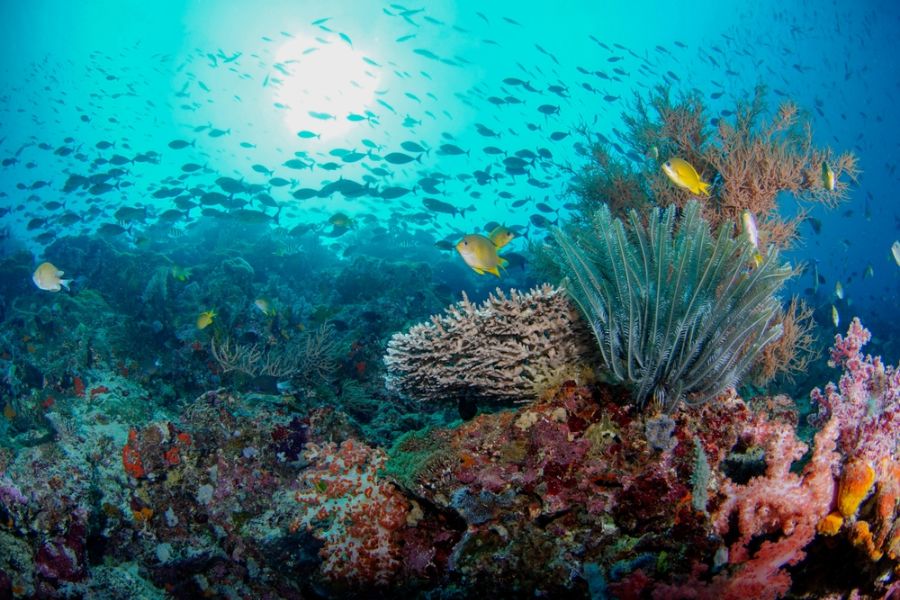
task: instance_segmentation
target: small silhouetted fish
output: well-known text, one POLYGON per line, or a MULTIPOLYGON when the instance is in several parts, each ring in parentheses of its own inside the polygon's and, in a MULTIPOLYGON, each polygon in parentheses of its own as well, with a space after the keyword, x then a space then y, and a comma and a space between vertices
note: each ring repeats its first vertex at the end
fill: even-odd
POLYGON ((181 166, 181 170, 186 173, 191 173, 196 171, 202 169, 201 165, 194 163, 187 163, 181 166))
POLYGON ((291 169, 300 170, 305 169, 310 167, 310 165, 300 160, 295 158, 296 159, 291 159, 283 163, 283 165, 291 169))
POLYGON ((236 193, 241 193, 245 191, 245 185, 243 182, 230 177, 223 176, 218 178, 216 181, 217 185, 226 192, 233 194, 236 193))
POLYGON ((452 144, 442 144, 439 149, 438 154, 445 155, 460 155, 464 154, 468 155, 470 153, 464 150, 457 146, 452 144))
POLYGON ((112 190, 117 188, 115 186, 107 183, 99 183, 94 185, 89 188, 89 193, 93 195, 101 195, 107 193, 112 190))
POLYGON ((231 129, 224 129, 226 130, 218 129, 212 129, 208 132, 209 137, 217 138, 231 133, 231 129))
POLYGON ((56 221, 59 225, 66 227, 70 226, 82 220, 82 217, 76 213, 72 212, 67 212, 60 216, 56 221))
POLYGON ((43 245, 49 244, 50 242, 54 240, 56 236, 55 232, 51 231, 46 231, 34 237, 34 240, 43 245))
POLYGON ((312 111, 308 111, 309 116, 319 120, 323 120, 336 119, 336 117, 328 113, 312 111))
POLYGON ((417 161, 421 162, 421 157, 413 157, 409 155, 402 153, 397 152, 393 152, 384 156, 384 159, 389 163, 399 165, 406 164, 413 161, 417 161))
POLYGON ((539 214, 532 214, 529 218, 531 223, 535 226, 541 228, 548 228, 555 223, 551 221, 544 216, 539 214))
POLYGON ((296 199, 300 200, 304 200, 312 198, 318 195, 318 190, 310 188, 301 188, 292 192, 292 196, 296 199))
POLYGON ((822 225, 821 221, 817 218, 813 217, 807 217, 806 220, 812 228, 815 234, 820 234, 821 232, 822 225))
POLYGON ((410 191, 407 187, 389 187, 382 190, 380 194, 381 198, 389 200, 401 197, 409 193, 410 191))
POLYGON ((481 135, 487 137, 497 137, 500 135, 487 127, 481 124, 476 124, 476 131, 481 135))
POLYGON ((170 223, 178 221, 185 217, 185 214, 181 210, 174 208, 165 211, 159 215, 159 221, 166 222, 170 223))
POLYGON ((354 151, 344 154, 341 158, 341 160, 346 163, 352 163, 357 162, 367 156, 366 154, 360 152, 354 151))
POLYGON ((110 237, 117 236, 123 234, 127 231, 124 227, 114 223, 103 223, 97 230, 97 234, 103 236, 110 237))
POLYGON ((189 142, 181 139, 177 139, 169 142, 168 146, 169 148, 177 150, 185 148, 189 146, 196 146, 194 141, 189 142))
POLYGON ((263 165, 259 164, 255 164, 250 167, 255 172, 267 175, 271 175, 272 171, 268 168, 263 165))
POLYGON ((434 198, 424 198, 422 202, 424 206, 430 210, 437 212, 454 215, 458 214, 464 217, 464 211, 456 208, 454 205, 434 198))
POLYGON ((510 207, 516 208, 520 207, 526 204, 531 200, 527 198, 523 199, 521 199, 513 202, 510 207))
POLYGON ((401 143, 401 147, 409 152, 413 152, 418 153, 426 152, 426 149, 417 143, 410 141, 406 141, 401 143))
POLYGON ((307 130, 302 130, 297 133, 297 136, 301 138, 301 139, 305 139, 320 138, 320 134, 307 130))
POLYGON ((506 152, 500 148, 492 146, 488 146, 483 148, 483 150, 486 154, 493 155, 506 154, 506 152))
POLYGON ((277 177, 271 177, 268 182, 270 186, 277 187, 282 187, 290 184, 291 182, 285 178, 277 177))
POLYGON ((147 215, 147 211, 146 207, 135 207, 123 206, 115 211, 114 216, 118 222, 134 222, 132 221, 145 222, 147 215))
POLYGON ((560 110, 560 106, 548 105, 550 104, 545 104, 538 107, 538 111, 546 115, 559 114, 560 110))
POLYGON ((200 203, 205 206, 217 204, 221 204, 222 202, 227 200, 227 196, 221 193, 217 192, 208 192, 203 194, 200 198, 200 203))
POLYGON ((566 132, 556 131, 558 132, 554 132, 550 135, 550 139, 554 141, 559 141, 570 135, 566 132))

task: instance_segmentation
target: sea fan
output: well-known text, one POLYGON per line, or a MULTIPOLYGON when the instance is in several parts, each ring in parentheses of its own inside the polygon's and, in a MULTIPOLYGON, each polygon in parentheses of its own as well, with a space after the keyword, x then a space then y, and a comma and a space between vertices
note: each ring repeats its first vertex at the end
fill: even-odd
POLYGON ((765 345, 777 339, 782 333, 777 320, 779 301, 775 294, 792 272, 790 265, 779 265, 777 251, 772 248, 757 267, 753 262, 755 250, 745 235, 733 238, 731 225, 721 227, 715 239, 700 214, 700 205, 692 200, 677 217, 675 208, 652 210, 646 226, 636 211, 630 211, 628 228, 604 206, 595 213, 591 229, 570 236, 557 229, 554 234, 563 252, 558 261, 567 277, 567 288, 592 327, 603 359, 614 381, 631 386, 635 401, 642 406, 652 399, 669 411, 681 401, 701 404, 737 383, 765 345))

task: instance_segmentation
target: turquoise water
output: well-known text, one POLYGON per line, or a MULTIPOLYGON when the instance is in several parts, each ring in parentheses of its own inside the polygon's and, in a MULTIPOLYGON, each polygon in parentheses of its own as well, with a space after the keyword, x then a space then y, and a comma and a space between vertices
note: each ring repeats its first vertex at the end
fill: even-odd
MULTIPOLYGON (((458 407, 402 403, 385 391, 382 359, 388 338, 461 298, 484 299, 495 287, 527 289, 544 281, 532 251, 573 215, 572 177, 589 161, 590 140, 603 139, 636 165, 647 158, 628 154, 622 113, 659 84, 677 95, 697 90, 714 118, 728 120, 735 105, 763 83, 771 109, 790 98, 809 116, 815 144, 856 153, 862 173, 839 207, 812 206, 787 261, 808 266, 787 288, 812 306, 820 352, 857 315, 875 336, 868 349, 896 362, 900 352, 896 308, 900 303, 900 256, 890 252, 900 233, 898 206, 898 8, 891 2, 511 2, 431 2, 414 5, 368 2, 42 1, 2 5, 0 113, 0 305, 5 353, 1 404, 8 408, 0 433, 7 451, 0 470, 14 479, 15 453, 49 438, 79 437, 58 423, 101 419, 76 401, 115 392, 117 400, 104 410, 116 470, 128 432, 160 419, 177 420, 191 400, 210 390, 299 398, 272 413, 304 417, 323 406, 335 406, 363 440, 387 449, 403 432, 455 422, 458 407), (216 368, 208 344, 225 339, 269 348, 306 341, 328 330, 328 370, 291 377, 256 372, 245 377, 216 368), (453 247, 464 235, 489 232, 500 223, 515 233, 500 279, 472 271, 453 247), (34 288, 30 275, 47 260, 74 281, 58 295, 34 288)), ((798 397, 834 378, 821 353, 813 371, 772 387, 798 397)), ((61 575, 12 584, 17 597, 61 597, 61 575)), ((22 536, 3 534, 0 567, 10 579, 22 536)), ((108 502, 123 512, 129 503, 121 489, 108 502)), ((779 201, 784 214, 796 214, 797 203, 787 195, 779 201)), ((102 549, 92 548, 91 565, 110 564, 102 549)), ((135 550, 127 562, 139 568, 149 559, 135 550)), ((66 450, 73 465, 91 462, 66 450)))

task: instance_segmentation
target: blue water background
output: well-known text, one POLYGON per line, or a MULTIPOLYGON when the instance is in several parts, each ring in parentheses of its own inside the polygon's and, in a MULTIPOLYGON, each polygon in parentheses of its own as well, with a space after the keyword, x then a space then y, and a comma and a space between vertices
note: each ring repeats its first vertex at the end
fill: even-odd
MULTIPOLYGON (((585 161, 572 147, 583 140, 571 130, 583 124, 615 141, 628 100, 657 84, 725 95, 708 103, 713 111, 728 109, 758 83, 768 85, 771 106, 789 97, 810 113, 816 143, 856 152, 863 172, 848 202, 833 210, 815 206, 810 214, 823 222, 820 235, 803 225, 801 243, 787 257, 795 263, 815 261, 824 281, 814 297, 809 269, 791 287, 814 303, 823 330, 830 335, 831 304, 839 309, 843 326, 856 314, 876 332, 877 345, 891 361, 898 359, 896 314, 900 301, 900 269, 891 256, 891 243, 900 237, 900 212, 897 201, 900 118, 898 112, 900 5, 890 2, 433 2, 404 5, 372 2, 94 1, 43 1, 2 4, 0 157, 19 161, 0 170, 1 206, 25 208, 0 217, 0 227, 10 227, 6 250, 24 242, 41 261, 42 246, 31 241, 24 224, 36 216, 53 218, 40 204, 62 197, 61 187, 70 173, 90 174, 90 161, 99 156, 159 151, 160 164, 129 164, 131 186, 102 197, 108 213, 56 234, 88 232, 111 217, 117 206, 149 204, 161 212, 172 205, 150 195, 166 177, 181 175, 180 165, 193 161, 216 171, 191 180, 209 186, 220 174, 263 184, 268 177, 250 170, 253 163, 269 166, 280 176, 300 179, 299 187, 319 187, 323 180, 366 175, 359 162, 332 173, 320 170, 291 172, 280 165, 303 149, 323 162, 332 148, 366 150, 361 140, 368 139, 390 152, 409 139, 435 148, 448 141, 470 151, 469 156, 423 156, 422 164, 394 167, 390 185, 414 186, 420 168, 448 175, 440 199, 469 210, 464 216, 438 215, 433 226, 404 223, 404 214, 422 212, 421 193, 390 202, 379 198, 291 200, 288 187, 271 194, 290 205, 282 213, 282 226, 300 222, 322 223, 339 210, 355 217, 368 213, 384 224, 396 212, 396 225, 438 239, 480 230, 491 220, 527 228, 533 208, 513 209, 499 191, 561 206, 569 177, 564 169, 547 169, 535 176, 546 188, 508 177, 484 188, 456 178, 499 162, 480 150, 489 144, 508 150, 548 148, 555 164, 576 168, 585 161), (377 112, 378 125, 362 121, 339 135, 318 140, 298 139, 266 78, 278 75, 273 66, 280 47, 300 37, 307 46, 348 43, 336 34, 345 33, 356 52, 367 57, 378 95, 355 112, 377 112), (508 77, 522 78, 541 91, 554 84, 567 86, 569 98, 525 92, 502 83, 508 77), (87 163, 37 148, 37 142, 59 148, 70 135, 87 163), (618 81, 580 73, 577 66, 590 71, 624 69, 618 81), (204 124, 231 132, 215 139, 193 129, 204 124), (521 96, 523 104, 493 105, 487 97, 521 96), (175 139, 196 140, 196 146, 173 152, 166 144, 175 139), (536 107, 546 103, 560 106, 559 115, 543 116, 536 107), (486 138, 474 130, 478 122, 501 136, 486 138), (839 301, 833 295, 834 282, 841 281, 847 296, 839 301), (553 131, 573 132, 558 143, 547 139, 553 131), (453 65, 416 53, 416 48, 450 60, 453 65), (100 140, 117 143, 113 150, 95 150, 100 140), (50 182, 45 188, 25 190, 38 181, 50 182), (422 123, 404 128, 407 115, 422 123), (326 31, 312 23, 327 16, 326 31), (403 7, 421 11, 402 18, 403 7), (875 277, 863 279, 868 264, 875 277), (395 112, 373 101, 382 98, 395 112)), ((484 290, 489 281, 464 268, 456 254, 440 253, 425 244, 421 254, 460 289, 484 290)), ((331 103, 312 92, 293 109, 329 112, 331 103)), ((339 255, 355 242, 352 236, 328 242, 339 255)), ((84 210, 86 198, 68 198, 66 209, 84 210)), ((543 232, 530 228, 529 236, 538 240, 543 232)))

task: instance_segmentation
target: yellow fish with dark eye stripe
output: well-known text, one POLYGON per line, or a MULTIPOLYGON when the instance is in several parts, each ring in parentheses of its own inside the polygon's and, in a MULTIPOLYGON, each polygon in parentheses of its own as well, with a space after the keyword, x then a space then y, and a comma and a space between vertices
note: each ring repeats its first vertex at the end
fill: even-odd
POLYGON ((675 185, 690 192, 694 195, 708 197, 710 196, 709 188, 710 184, 702 180, 700 176, 692 165, 681 158, 673 157, 666 161, 662 166, 662 170, 675 185))

